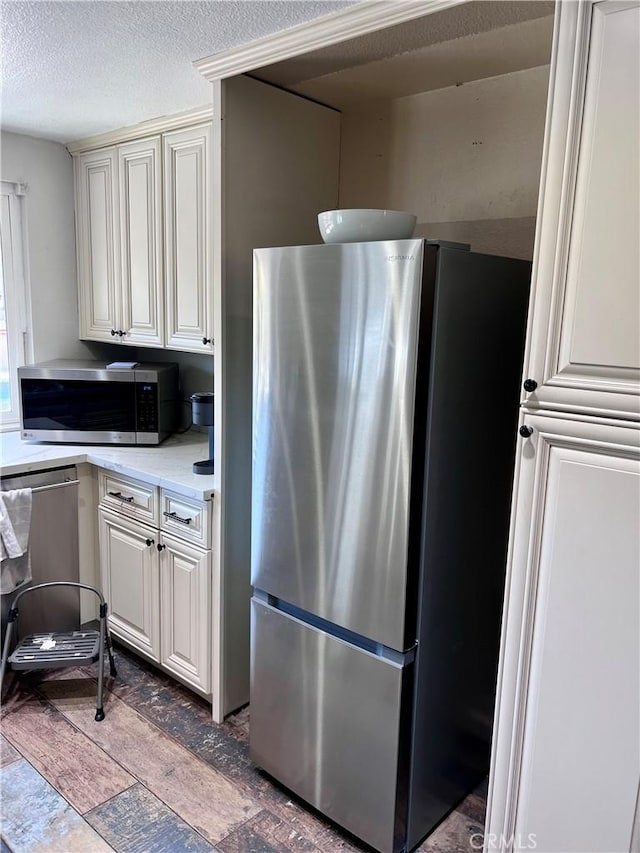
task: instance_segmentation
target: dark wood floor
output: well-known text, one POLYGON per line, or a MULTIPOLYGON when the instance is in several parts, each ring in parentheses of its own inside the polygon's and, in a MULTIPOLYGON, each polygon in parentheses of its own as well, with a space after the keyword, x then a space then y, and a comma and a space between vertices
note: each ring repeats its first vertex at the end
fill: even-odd
MULTIPOLYGON (((149 665, 118 647, 116 651, 118 678, 106 680, 105 721, 95 722, 95 668, 59 671, 55 673, 12 675, 2 708, 0 759, 2 849, 16 852, 55 851, 66 853, 115 850, 124 853, 169 853, 218 850, 222 853, 336 853, 362 850, 358 843, 300 803, 253 766, 248 755, 249 709, 240 710, 219 726, 211 722, 209 705, 149 665)), ((484 785, 452 812, 419 849, 433 853, 466 853, 480 849, 485 813, 484 785)))

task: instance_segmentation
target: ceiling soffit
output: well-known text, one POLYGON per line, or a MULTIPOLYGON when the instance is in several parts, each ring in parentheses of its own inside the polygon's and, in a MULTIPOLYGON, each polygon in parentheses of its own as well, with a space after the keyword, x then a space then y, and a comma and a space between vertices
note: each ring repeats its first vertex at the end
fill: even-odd
POLYGON ((548 16, 432 45, 388 58, 349 68, 315 79, 289 85, 288 89, 339 109, 353 109, 375 101, 385 101, 518 71, 549 64, 553 31, 553 18, 548 16))
POLYGON ((254 68, 253 74, 263 80, 288 88, 302 82, 324 77, 342 70, 354 68, 467 37, 489 32, 520 23, 552 16, 556 3, 542 0, 475 0, 438 10, 436 6, 431 13, 373 32, 278 62, 254 68))

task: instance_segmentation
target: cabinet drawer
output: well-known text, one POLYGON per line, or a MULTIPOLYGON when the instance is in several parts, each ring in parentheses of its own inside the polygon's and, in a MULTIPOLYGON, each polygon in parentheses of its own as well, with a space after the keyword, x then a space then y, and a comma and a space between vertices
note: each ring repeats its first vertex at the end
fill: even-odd
POLYGON ((210 500, 205 502, 187 498, 167 490, 162 489, 160 502, 161 510, 160 526, 163 531, 196 544, 204 548, 211 548, 210 500))
POLYGON ((130 478, 121 476, 107 471, 101 471, 99 475, 99 500, 101 505, 112 509, 136 519, 154 524, 158 523, 158 488, 130 478))

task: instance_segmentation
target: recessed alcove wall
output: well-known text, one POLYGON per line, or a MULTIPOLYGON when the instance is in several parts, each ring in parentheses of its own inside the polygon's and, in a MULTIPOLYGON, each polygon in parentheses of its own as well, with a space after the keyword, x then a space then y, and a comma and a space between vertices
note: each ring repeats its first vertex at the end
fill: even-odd
POLYGON ((547 2, 499 3, 486 2, 453 7, 382 34, 375 34, 262 69, 258 74, 269 81, 339 110, 341 119, 339 206, 401 209, 417 214, 416 236, 466 242, 476 251, 532 259, 553 34, 553 6, 547 2))
POLYGON ((343 111, 341 128, 340 207, 382 207, 411 211, 418 216, 417 236, 469 242, 474 250, 530 259, 532 256, 548 83, 548 65, 486 79, 343 111))

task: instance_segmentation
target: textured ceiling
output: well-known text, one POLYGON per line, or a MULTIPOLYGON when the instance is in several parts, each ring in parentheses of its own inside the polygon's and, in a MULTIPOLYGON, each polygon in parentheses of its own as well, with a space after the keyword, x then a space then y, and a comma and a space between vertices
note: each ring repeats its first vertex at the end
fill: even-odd
POLYGON ((309 0, 202 0, 87 0, 80 2, 37 0, 0 0, 0 122, 3 129, 62 142, 66 142, 210 103, 210 84, 191 66, 193 61, 351 5, 353 0, 332 2, 309 0))

